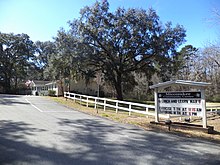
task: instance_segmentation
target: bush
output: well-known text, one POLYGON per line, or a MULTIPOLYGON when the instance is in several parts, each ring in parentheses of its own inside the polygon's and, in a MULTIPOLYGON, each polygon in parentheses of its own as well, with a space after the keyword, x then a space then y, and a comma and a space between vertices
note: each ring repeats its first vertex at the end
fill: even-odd
POLYGON ((48 90, 48 95, 51 96, 55 96, 56 92, 57 91, 52 90, 48 90))
POLYGON ((220 102, 220 94, 215 94, 217 95, 213 96, 213 101, 216 102, 220 102))

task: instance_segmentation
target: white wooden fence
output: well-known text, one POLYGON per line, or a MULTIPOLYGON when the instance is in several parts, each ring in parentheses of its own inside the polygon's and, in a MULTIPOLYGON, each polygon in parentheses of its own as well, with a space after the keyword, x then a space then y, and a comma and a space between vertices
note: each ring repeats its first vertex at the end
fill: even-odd
MULTIPOLYGON (((76 94, 77 93, 64 92, 64 97, 69 99, 73 99, 74 101, 78 100, 80 103, 81 105, 83 102, 86 103, 87 108, 91 103, 93 105, 96 110, 99 107, 97 106, 102 106, 102 107, 105 112, 107 107, 115 109, 116 113, 118 113, 118 110, 128 111, 128 112, 130 116, 132 112, 143 114, 149 116, 155 116, 155 106, 153 105, 142 104, 138 103, 123 101, 116 100, 104 98, 90 96, 86 95, 76 94)), ((207 106, 206 109, 207 109, 207 113, 212 115, 217 113, 220 114, 220 106, 207 106)), ((159 114, 159 117, 166 118, 177 117, 176 115, 172 116, 171 116, 167 114, 159 114)))
POLYGON ((220 106, 207 106, 206 109, 208 114, 220 114, 220 106))
POLYGON ((118 113, 118 110, 128 111, 130 116, 132 111, 133 112, 151 116, 154 116, 155 112, 154 114, 155 106, 153 105, 151 105, 136 103, 124 101, 115 100, 104 98, 90 96, 78 94, 74 93, 64 92, 64 97, 69 99, 73 99, 74 101, 78 100, 80 103, 81 104, 82 102, 86 103, 87 108, 89 105, 89 103, 94 104, 94 109, 98 108, 99 104, 101 106, 103 106, 103 110, 105 111, 107 107, 115 109, 116 113, 118 113))

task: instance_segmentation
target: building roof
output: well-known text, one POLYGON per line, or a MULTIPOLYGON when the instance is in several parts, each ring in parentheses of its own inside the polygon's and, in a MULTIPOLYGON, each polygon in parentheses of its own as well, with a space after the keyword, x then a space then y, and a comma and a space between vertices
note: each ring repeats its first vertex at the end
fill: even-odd
POLYGON ((174 81, 169 81, 161 83, 160 83, 150 86, 150 89, 159 88, 164 88, 174 85, 185 85, 195 87, 203 87, 203 88, 208 86, 212 84, 210 83, 203 82, 199 82, 184 80, 176 80, 174 81))
POLYGON ((49 83, 45 84, 46 86, 51 85, 57 84, 57 82, 55 81, 51 81, 53 82, 47 82, 49 83))
POLYGON ((31 86, 44 86, 46 84, 50 82, 50 81, 36 80, 32 80, 31 82, 31 86))

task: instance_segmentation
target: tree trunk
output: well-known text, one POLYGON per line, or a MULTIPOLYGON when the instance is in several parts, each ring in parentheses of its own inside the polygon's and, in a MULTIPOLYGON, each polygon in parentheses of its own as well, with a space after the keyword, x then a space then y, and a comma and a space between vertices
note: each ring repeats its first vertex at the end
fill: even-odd
POLYGON ((122 91, 121 84, 115 84, 115 87, 117 95, 117 99, 119 100, 123 100, 123 96, 122 91))
MULTIPOLYGON (((61 94, 62 94, 62 96, 64 96, 64 84, 63 84, 63 81, 62 78, 60 79, 60 88, 61 88, 61 94)), ((57 96, 59 96, 59 92, 58 92, 57 96)), ((60 91, 58 90, 58 91, 60 91)))
POLYGON ((11 90, 10 79, 7 78, 4 83, 5 89, 6 94, 7 93, 11 93, 11 90))
POLYGON ((115 87, 117 95, 117 99, 119 100, 123 100, 122 85, 122 78, 121 74, 117 74, 117 79, 115 83, 115 87))
POLYGON ((3 83, 4 88, 4 92, 6 93, 10 93, 11 91, 11 85, 10 76, 6 71, 4 74, 4 85, 3 83))
POLYGON ((15 80, 15 89, 17 93, 18 83, 18 77, 16 75, 15 80))

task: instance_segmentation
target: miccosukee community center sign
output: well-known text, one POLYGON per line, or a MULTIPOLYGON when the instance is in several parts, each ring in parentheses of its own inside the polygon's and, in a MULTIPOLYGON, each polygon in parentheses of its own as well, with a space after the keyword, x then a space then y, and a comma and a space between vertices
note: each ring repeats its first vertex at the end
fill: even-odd
POLYGON ((161 93, 158 93, 158 104, 160 112, 160 113, 171 114, 179 115, 196 116, 201 116, 202 118, 201 109, 202 111, 201 96, 201 92, 165 92, 161 93))
POLYGON ((211 84, 209 83, 201 82, 187 81, 181 80, 178 80, 174 81, 170 81, 150 86, 150 88, 155 90, 154 94, 155 100, 155 122, 159 122, 159 114, 165 114, 179 116, 199 116, 203 118, 203 128, 207 127, 206 107, 205 96, 205 87, 206 87, 211 84), (174 85, 189 86, 194 88, 198 90, 196 91, 167 91, 159 92, 159 90, 161 90, 167 87, 173 86, 174 85))

